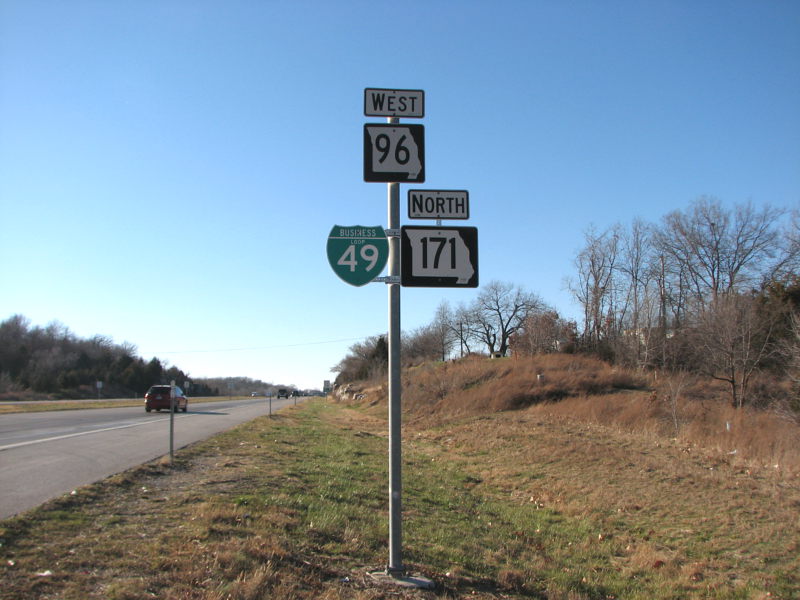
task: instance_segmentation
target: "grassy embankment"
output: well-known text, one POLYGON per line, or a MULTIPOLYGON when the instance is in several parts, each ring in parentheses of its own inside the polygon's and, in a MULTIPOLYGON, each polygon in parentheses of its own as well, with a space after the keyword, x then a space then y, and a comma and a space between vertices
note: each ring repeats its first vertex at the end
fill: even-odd
POLYGON ((690 398, 699 391, 687 388, 677 403, 662 399, 642 379, 578 359, 562 363, 552 360, 544 365, 501 361, 429 366, 410 372, 404 386, 408 412, 404 433, 404 547, 406 563, 436 581, 436 591, 403 592, 371 586, 364 572, 387 561, 385 409, 380 388, 358 390, 366 395, 356 402, 313 402, 243 426, 179 453, 177 465, 156 462, 85 488, 17 518, 0 522, 1 598, 217 599, 298 598, 561 598, 565 599, 794 598, 800 589, 800 482, 798 478, 797 426, 756 413, 728 413, 723 403, 690 398), (711 422, 731 418, 732 428, 718 439, 711 422), (527 406, 545 396, 561 400, 527 406), (696 403, 706 406, 692 423, 696 403), (746 435, 737 428, 761 429, 746 435))

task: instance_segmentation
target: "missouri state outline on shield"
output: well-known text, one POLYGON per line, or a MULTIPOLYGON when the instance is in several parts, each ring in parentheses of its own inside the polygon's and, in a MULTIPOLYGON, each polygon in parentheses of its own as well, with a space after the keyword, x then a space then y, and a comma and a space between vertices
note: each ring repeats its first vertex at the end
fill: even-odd
POLYGON ((407 228, 407 234, 413 248, 412 255, 412 275, 423 277, 427 276, 436 277, 456 277, 456 284, 467 284, 473 276, 475 272, 473 268, 469 249, 457 231, 449 230, 443 230, 440 237, 431 237, 431 230, 416 230, 407 228), (437 247, 428 248, 430 240, 442 243, 437 247))
POLYGON ((369 168, 373 174, 403 174, 406 181, 421 181, 425 179, 420 177, 424 170, 423 150, 415 139, 416 132, 421 131, 422 125, 408 126, 399 125, 391 126, 380 124, 366 124, 365 129, 369 137, 370 157, 369 168))

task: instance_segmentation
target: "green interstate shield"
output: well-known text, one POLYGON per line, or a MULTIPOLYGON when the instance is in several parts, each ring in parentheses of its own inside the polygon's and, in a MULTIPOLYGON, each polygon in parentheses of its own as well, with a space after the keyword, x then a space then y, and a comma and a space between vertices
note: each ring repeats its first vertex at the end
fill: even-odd
POLYGON ((327 243, 327 254, 329 262, 333 270, 343 281, 355 286, 362 286, 376 278, 383 270, 388 260, 389 248, 388 241, 384 229, 380 226, 343 226, 335 225, 330 232, 327 243))

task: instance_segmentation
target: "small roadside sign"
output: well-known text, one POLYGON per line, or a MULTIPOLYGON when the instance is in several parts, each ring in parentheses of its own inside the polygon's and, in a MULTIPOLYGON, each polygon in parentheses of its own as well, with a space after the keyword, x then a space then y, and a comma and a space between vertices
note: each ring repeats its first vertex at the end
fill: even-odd
POLYGON ((465 190, 428 190, 410 189, 408 193, 408 218, 413 219, 469 219, 469 193, 465 190))
POLYGON ((401 229, 401 285, 409 287, 478 287, 478 229, 473 227, 404 226, 401 229))
POLYGON ((364 181, 375 182, 423 183, 425 179, 424 144, 424 125, 377 124, 364 124, 364 181))
POLYGON ((401 90, 374 88, 365 88, 364 93, 364 115, 370 117, 393 117, 420 118, 424 117, 424 90, 401 90))
POLYGON ((327 243, 327 254, 329 263, 336 274, 344 281, 355 286, 362 286, 376 278, 383 270, 387 262, 389 253, 388 242, 384 229, 380 226, 343 226, 335 225, 330 232, 327 243))

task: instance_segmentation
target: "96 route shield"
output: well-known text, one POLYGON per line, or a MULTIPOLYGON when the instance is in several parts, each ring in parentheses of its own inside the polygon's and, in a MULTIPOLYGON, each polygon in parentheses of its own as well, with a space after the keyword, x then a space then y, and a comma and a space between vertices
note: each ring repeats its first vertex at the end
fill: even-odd
POLYGON ((369 182, 423 183, 425 179, 424 130, 423 125, 369 123, 364 125, 364 181, 369 182))
POLYGON ((335 225, 330 232, 327 243, 327 254, 329 262, 334 272, 344 281, 355 286, 363 286, 377 277, 383 270, 388 260, 389 251, 388 242, 384 229, 380 226, 343 226, 335 225))

